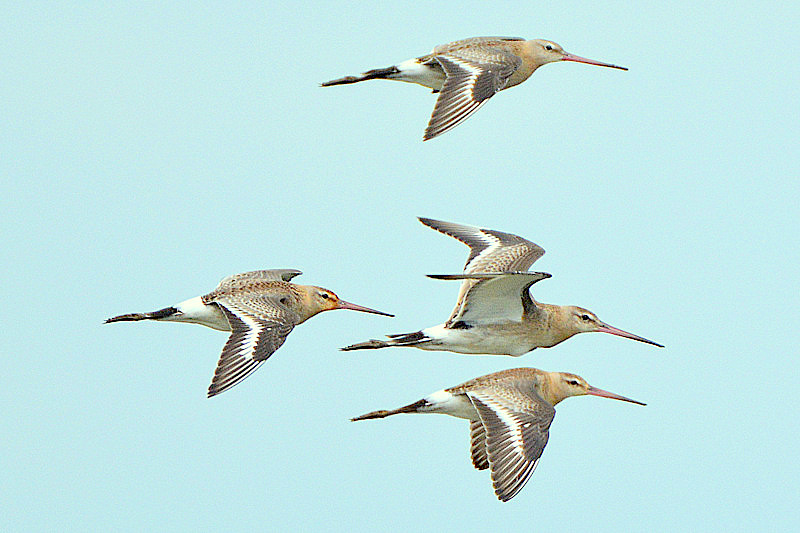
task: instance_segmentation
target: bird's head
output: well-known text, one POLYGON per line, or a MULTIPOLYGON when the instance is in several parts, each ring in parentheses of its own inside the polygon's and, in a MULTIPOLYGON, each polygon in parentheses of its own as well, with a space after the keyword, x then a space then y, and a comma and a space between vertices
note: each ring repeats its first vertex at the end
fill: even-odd
POLYGON ((324 311, 339 309, 346 309, 376 314, 393 317, 393 315, 369 308, 348 302, 341 299, 332 291, 320 287, 310 286, 307 289, 308 310, 312 312, 311 316, 324 311))
POLYGON ((575 306, 567 306, 566 310, 568 314, 567 321, 567 329, 574 334, 588 332, 603 332, 635 340, 660 347, 664 346, 639 336, 609 325, 600 320, 594 313, 586 309, 575 306))
POLYGON ((533 54, 541 65, 558 61, 570 61, 624 70, 628 68, 581 57, 567 52, 559 45, 551 41, 540 39, 530 41, 533 49, 533 54))
POLYGON ((554 405, 566 398, 574 396, 591 395, 624 401, 641 405, 647 405, 641 402, 613 393, 591 386, 581 377, 574 374, 563 372, 554 372, 550 374, 550 383, 547 400, 554 405))

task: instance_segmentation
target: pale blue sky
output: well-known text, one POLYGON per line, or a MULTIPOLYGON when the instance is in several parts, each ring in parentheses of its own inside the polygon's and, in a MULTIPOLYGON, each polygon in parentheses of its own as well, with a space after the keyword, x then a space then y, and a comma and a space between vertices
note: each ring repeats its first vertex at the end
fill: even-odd
POLYGON ((25 3, 0 4, 0 159, 4 293, 0 401, 0 528, 6 531, 85 530, 388 530, 407 531, 550 530, 634 531, 798 529, 798 290, 798 9, 779 4, 676 2, 669 5, 463 2, 430 4, 377 3, 95 4, 80 7, 25 3), (586 306, 610 323, 666 344, 662 350, 607 335, 581 335, 559 346, 515 358, 401 350, 341 353, 338 346, 440 323, 456 301, 457 284, 424 278, 425 273, 458 272, 467 248, 418 224, 418 214, 525 235, 548 251, 535 267, 554 274, 533 290, 539 301, 586 306), (488 473, 472 469, 466 422, 443 416, 402 416, 352 425, 348 418, 373 409, 396 407, 482 374, 520 366, 576 372, 593 384, 648 403, 645 407, 588 397, 560 403, 548 446, 530 484, 508 504, 495 500, 488 473), (395 313, 394 319, 342 311, 324 314, 297 328, 278 352, 246 382, 210 401, 204 396, 226 334, 197 326, 149 323, 101 325, 112 314, 161 308, 208 291, 229 274, 259 268, 300 268, 305 274, 296 281, 329 287, 347 300, 395 313), (571 64, 546 65, 522 86, 501 93, 464 124, 432 142, 420 142, 435 97, 422 87, 381 81, 322 89, 317 83, 421 55, 437 44, 479 34, 553 39, 575 54, 628 66, 628 72, 571 64))

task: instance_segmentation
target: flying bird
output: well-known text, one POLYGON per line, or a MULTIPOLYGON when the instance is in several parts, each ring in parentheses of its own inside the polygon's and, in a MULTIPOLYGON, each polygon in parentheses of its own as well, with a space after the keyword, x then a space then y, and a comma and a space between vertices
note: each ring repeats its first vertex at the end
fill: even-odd
POLYGON ((224 347, 208 392, 208 398, 225 391, 244 380, 278 349, 295 326, 323 311, 338 309, 347 309, 389 316, 393 315, 344 301, 331 291, 320 287, 293 284, 289 281, 302 273, 298 270, 276 269, 254 271, 233 275, 222 280, 216 289, 209 293, 154 312, 126 314, 107 319, 105 323, 146 320, 195 323, 219 330, 232 332, 224 347))
POLYGON ((430 88, 439 95, 423 138, 429 140, 450 130, 468 118, 497 92, 517 85, 528 79, 536 69, 545 64, 560 61, 571 61, 623 70, 628 68, 585 58, 568 53, 559 44, 541 39, 529 40, 513 37, 474 37, 436 46, 430 54, 411 59, 390 67, 370 70, 358 76, 349 76, 325 82, 321 86, 329 86, 354 83, 372 79, 386 79, 414 83, 430 88))
POLYGON ((388 335, 388 340, 371 340, 344 347, 343 351, 403 346, 429 350, 439 350, 470 354, 491 354, 520 356, 536 348, 550 348, 579 333, 588 332, 603 332, 662 347, 657 343, 609 325, 599 319, 592 311, 576 306, 563 306, 537 302, 530 296, 529 288, 536 282, 551 277, 548 273, 526 271, 545 252, 541 247, 519 236, 498 231, 419 217, 422 223, 469 246, 470 254, 462 274, 435 274, 428 277, 446 280, 463 280, 457 302, 449 319, 444 323, 411 333, 388 335))
POLYGON ((501 501, 508 501, 521 490, 535 470, 549 437, 549 429, 555 415, 555 405, 566 398, 573 396, 590 395, 620 400, 641 405, 645 404, 589 385, 583 378, 573 374, 561 372, 548 372, 533 368, 517 368, 482 376, 457 386, 441 390, 409 405, 392 410, 375 411, 353 418, 352 421, 381 418, 401 413, 439 413, 470 420, 471 457, 474 467, 480 470, 490 468, 495 493, 501 501))

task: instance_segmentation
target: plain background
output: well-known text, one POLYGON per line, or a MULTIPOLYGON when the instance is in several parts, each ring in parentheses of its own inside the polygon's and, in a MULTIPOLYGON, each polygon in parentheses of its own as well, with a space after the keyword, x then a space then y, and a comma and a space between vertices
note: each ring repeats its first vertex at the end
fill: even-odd
POLYGON ((6 531, 65 530, 378 530, 417 531, 555 530, 634 531, 797 529, 798 519, 798 192, 798 10, 787 3, 515 3, 462 1, 430 3, 106 3, 102 4, 8 3, 0 4, 0 198, 3 295, 0 370, 0 526, 6 531), (420 225, 414 216, 425 216, 518 233, 549 252, 534 267, 554 274, 532 291, 539 301, 587 306, 609 323, 666 344, 663 350, 608 335, 588 334, 517 359, 401 349, 342 353, 338 346, 436 324, 448 317, 458 284, 428 279, 423 274, 459 272, 467 248, 420 225), (509 504, 496 501, 488 474, 469 464, 467 422, 443 416, 402 416, 353 424, 347 419, 370 410, 396 407, 482 374, 520 366, 577 372, 593 384, 649 403, 644 407, 590 397, 560 403, 548 446, 531 482, 509 504), (104 318, 126 312, 154 310, 209 291, 226 275, 261 268, 301 268, 297 282, 331 288, 344 299, 397 314, 394 319, 343 311, 323 314, 298 327, 271 360, 242 384, 210 401, 204 396, 226 334, 197 326, 151 323, 102 325, 104 318), (628 72, 568 63, 545 66, 523 85, 498 95, 465 124, 428 143, 420 140, 436 97, 422 87, 382 81, 320 89, 319 82, 426 54, 434 45, 479 34, 552 39, 575 54, 628 66, 628 72))

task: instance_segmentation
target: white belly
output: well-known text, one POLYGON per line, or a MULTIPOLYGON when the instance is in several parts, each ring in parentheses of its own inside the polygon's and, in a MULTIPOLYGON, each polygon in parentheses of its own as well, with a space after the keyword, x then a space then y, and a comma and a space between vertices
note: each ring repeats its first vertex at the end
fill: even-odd
POLYGON ((400 63, 397 67, 400 72, 396 74, 392 75, 392 79, 418 84, 438 91, 441 89, 446 77, 441 69, 432 68, 419 63, 417 59, 412 59, 400 63))
POLYGON ((216 304, 207 305, 203 303, 199 296, 180 303, 175 306, 180 312, 167 320, 200 324, 215 329, 223 331, 231 331, 230 325, 224 314, 216 304))
POLYGON ((463 394, 455 394, 442 390, 429 395, 424 399, 430 404, 420 409, 420 412, 427 412, 447 414, 454 417, 472 420, 478 420, 479 416, 471 401, 463 394))
POLYGON ((486 354, 520 356, 531 351, 532 347, 526 339, 489 328, 477 326, 469 329, 448 329, 442 324, 422 330, 421 332, 434 341, 421 344, 415 347, 425 350, 441 350, 467 354, 486 354))

